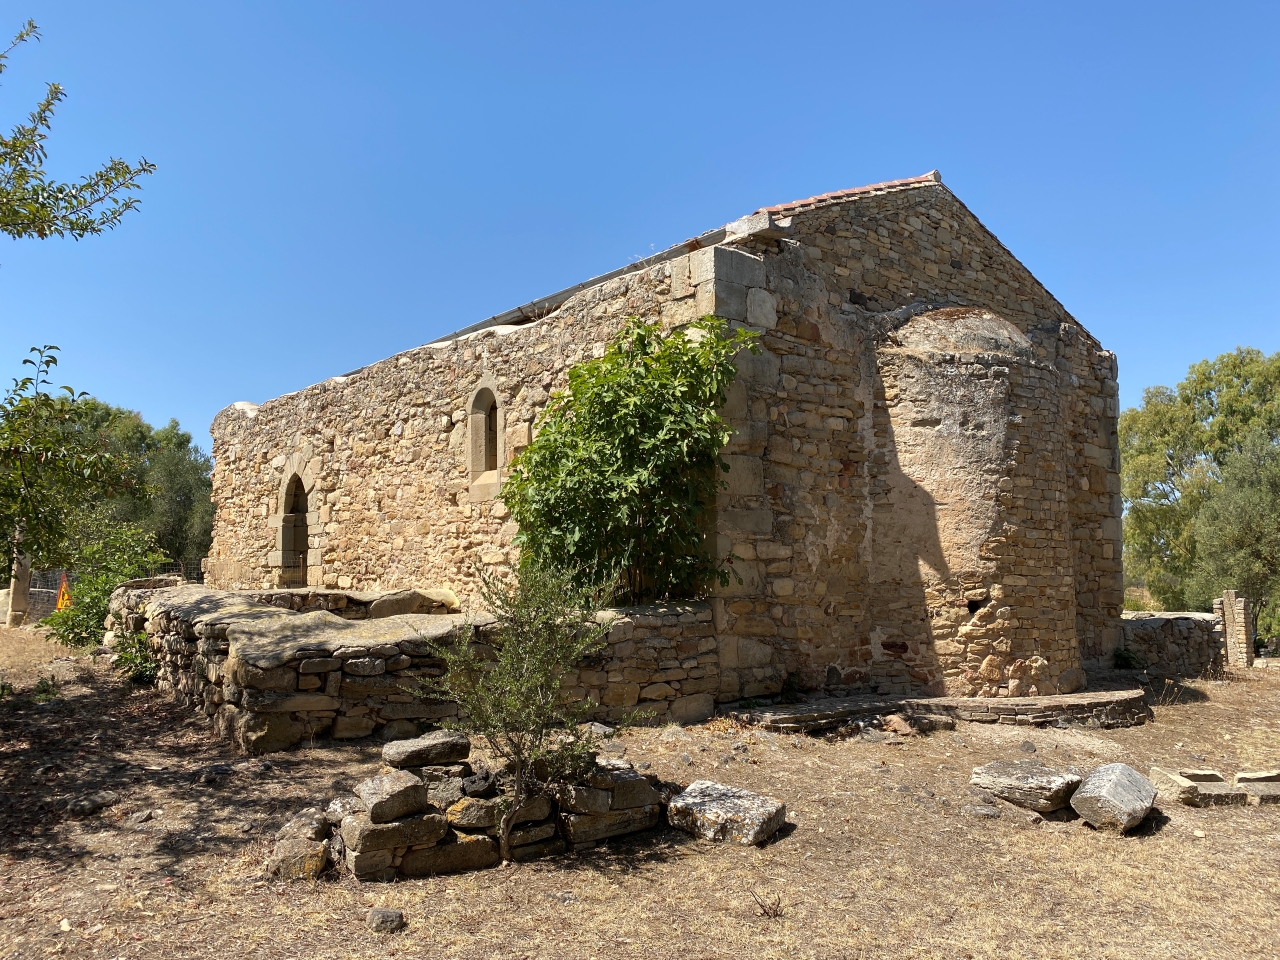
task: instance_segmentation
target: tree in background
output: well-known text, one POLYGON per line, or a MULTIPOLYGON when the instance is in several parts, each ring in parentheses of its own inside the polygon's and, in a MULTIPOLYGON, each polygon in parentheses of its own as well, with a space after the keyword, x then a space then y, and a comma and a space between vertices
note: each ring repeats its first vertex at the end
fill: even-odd
MULTIPOLYGON (((55 107, 67 96, 60 84, 49 83, 45 96, 28 116, 27 122, 15 125, 8 137, 0 136, 0 232, 14 238, 85 237, 116 227, 125 213, 137 206, 138 198, 129 194, 140 187, 140 177, 154 172, 155 166, 142 158, 134 165, 113 157, 97 171, 81 178, 77 184, 51 180, 44 169, 47 139, 55 107)), ((0 74, 7 68, 9 54, 25 41, 41 38, 37 25, 30 19, 0 56, 0 74)))
POLYGON ((207 555, 211 540, 213 513, 211 498, 212 459, 194 444, 192 435, 182 430, 177 420, 171 419, 165 427, 154 429, 136 412, 91 400, 93 422, 105 437, 108 447, 128 471, 132 483, 122 494, 87 502, 71 532, 73 541, 94 544, 101 524, 133 527, 152 536, 158 548, 173 560, 196 561, 207 555))
POLYGON ((1122 492, 1124 503, 1124 561, 1127 575, 1142 579, 1159 604, 1167 611, 1205 604, 1205 594, 1191 590, 1197 561, 1196 517, 1221 482, 1224 465, 1255 432, 1273 441, 1280 437, 1280 352, 1269 357, 1254 348, 1242 348, 1193 365, 1177 388, 1155 387, 1145 390, 1141 407, 1124 411, 1119 420, 1122 492))
POLYGON ((571 368, 567 390, 554 396, 539 421, 536 438, 514 461, 501 495, 518 525, 522 560, 550 567, 566 565, 581 572, 584 582, 601 583, 618 578, 627 601, 694 596, 714 576, 729 579, 707 552, 705 515, 723 484, 719 474, 729 469, 720 454, 732 433, 719 414, 736 373, 734 357, 744 349, 758 350, 755 333, 730 330, 723 319, 707 316, 664 337, 657 325, 632 318, 602 356, 571 368))
POLYGON ((0 541, 9 546, 15 592, 11 595, 10 626, 19 625, 25 614, 25 603, 15 608, 12 596, 25 595, 31 561, 49 566, 64 562, 67 556, 69 522, 79 502, 126 488, 129 480, 118 459, 112 456, 94 421, 94 411, 85 394, 77 394, 69 387, 62 387, 60 394, 50 391, 50 375, 57 362, 55 345, 31 349, 35 356, 22 362, 33 368, 31 375, 14 380, 0 407, 0 541))
POLYGON ((1254 600, 1258 611, 1258 631, 1266 636, 1280 634, 1280 618, 1275 601, 1280 595, 1280 444, 1263 430, 1256 430, 1248 436, 1239 450, 1227 456, 1221 472, 1221 481, 1209 494, 1193 523, 1197 554, 1195 569, 1188 588, 1189 597, 1202 604, 1226 589, 1235 589, 1254 600))
POLYGON ((78 576, 73 591, 73 602, 69 608, 52 613, 44 620, 54 637, 68 646, 81 647, 96 646, 102 642, 111 593, 124 581, 149 574, 167 558, 156 546, 153 536, 139 529, 120 524, 108 517, 102 517, 99 523, 85 526, 86 534, 93 538, 79 543, 75 564, 78 576))

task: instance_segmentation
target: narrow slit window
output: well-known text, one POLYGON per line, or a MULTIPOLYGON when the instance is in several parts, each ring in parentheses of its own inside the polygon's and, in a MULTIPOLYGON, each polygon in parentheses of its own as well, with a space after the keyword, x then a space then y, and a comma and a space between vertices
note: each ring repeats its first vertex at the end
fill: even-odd
POLYGON ((497 442, 498 422, 498 410, 496 402, 490 404, 485 416, 486 425, 485 432, 484 471, 493 471, 498 469, 498 446, 497 442))

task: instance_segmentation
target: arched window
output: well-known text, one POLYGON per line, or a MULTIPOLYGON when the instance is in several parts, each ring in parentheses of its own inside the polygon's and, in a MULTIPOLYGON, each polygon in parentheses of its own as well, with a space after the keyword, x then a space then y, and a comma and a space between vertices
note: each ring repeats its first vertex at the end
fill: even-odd
POLYGON ((494 388, 486 385, 477 387, 471 399, 468 422, 468 473, 471 501, 476 502, 493 499, 500 489, 504 455, 504 413, 497 400, 494 388))
POLYGON ((280 549, 282 586, 305 585, 307 581, 307 556, 309 531, 307 522, 308 506, 308 496, 302 479, 295 473, 287 484, 281 510, 280 549))
MULTIPOLYGON (((470 477, 474 482, 484 474, 498 471, 500 464, 499 446, 500 426, 500 413, 498 403, 492 391, 486 387, 478 390, 472 400, 469 419, 470 443, 470 477)), ((498 480, 496 476, 484 479, 498 480)))

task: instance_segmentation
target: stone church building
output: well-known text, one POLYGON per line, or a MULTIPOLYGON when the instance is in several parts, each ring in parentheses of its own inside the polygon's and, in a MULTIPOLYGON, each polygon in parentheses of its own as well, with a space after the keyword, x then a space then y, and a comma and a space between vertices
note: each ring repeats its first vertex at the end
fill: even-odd
POLYGON ((743 579, 709 595, 718 673, 699 682, 721 701, 776 692, 789 674, 807 689, 997 696, 1067 693, 1083 686, 1084 668, 1108 658, 1119 638, 1122 600, 1116 361, 933 174, 771 206, 649 258, 382 361, 259 405, 236 402, 213 423, 215 526, 206 580, 228 590, 293 584, 369 591, 400 586, 448 587, 465 600, 473 591, 474 564, 510 564, 515 529, 498 494, 511 460, 529 443, 539 413, 575 363, 600 354, 628 316, 659 319, 668 329, 712 313, 760 331, 762 354, 742 356, 725 414, 737 432, 725 453, 731 468, 716 510, 717 548, 743 579))

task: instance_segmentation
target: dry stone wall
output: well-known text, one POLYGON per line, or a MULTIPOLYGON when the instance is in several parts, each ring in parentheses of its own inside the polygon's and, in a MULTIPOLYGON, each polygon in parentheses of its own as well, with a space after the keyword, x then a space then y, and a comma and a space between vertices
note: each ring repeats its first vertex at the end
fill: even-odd
MULTIPOLYGON (((249 754, 285 749, 305 739, 326 736, 339 739, 410 734, 458 713, 436 684, 446 669, 438 648, 468 639, 484 639, 488 621, 473 621, 459 614, 412 612, 402 592, 351 598, 338 591, 268 592, 269 603, 252 594, 206 590, 200 586, 132 585, 116 590, 111 601, 111 634, 145 631, 159 664, 158 687, 213 720, 218 732, 249 754), (347 620, 341 615, 361 608, 386 615, 347 620)), ((604 651, 579 663, 565 680, 566 696, 594 701, 593 718, 612 721, 630 715, 647 722, 698 722, 713 715, 720 681, 717 648, 708 604, 606 610, 597 615, 611 626, 604 651)))
MULTIPOLYGON (((716 510, 716 552, 737 575, 708 598, 718 671, 714 690, 703 662, 685 668, 686 655, 658 657, 690 673, 654 704, 707 695, 721 701, 772 695, 793 675, 804 689, 1013 697, 1071 692, 1084 684, 1083 666, 1105 664, 1121 638, 1116 362, 936 178, 921 178, 759 211, 702 248, 695 241, 660 262, 581 291, 541 318, 446 339, 263 404, 235 404, 214 422, 216 519, 207 580, 218 588, 267 589, 280 582, 285 526, 294 547, 304 542, 308 583, 317 588, 381 590, 426 583, 451 588, 463 602, 474 595, 474 564, 510 565, 515 528, 497 495, 505 466, 531 439, 537 416, 575 363, 599 354, 630 314, 675 326, 711 312, 760 332, 762 353, 742 356, 724 414, 736 431, 724 455, 731 468, 716 510), (493 424, 497 470, 479 453, 486 424, 493 424)), ((602 697, 613 681, 581 676, 577 685, 602 697)))
POLYGON ((1140 664, 1153 673, 1189 677, 1197 677, 1220 670, 1224 663, 1225 644, 1222 617, 1216 614, 1188 612, 1166 613, 1125 612, 1123 616, 1121 648, 1135 657, 1140 664))

